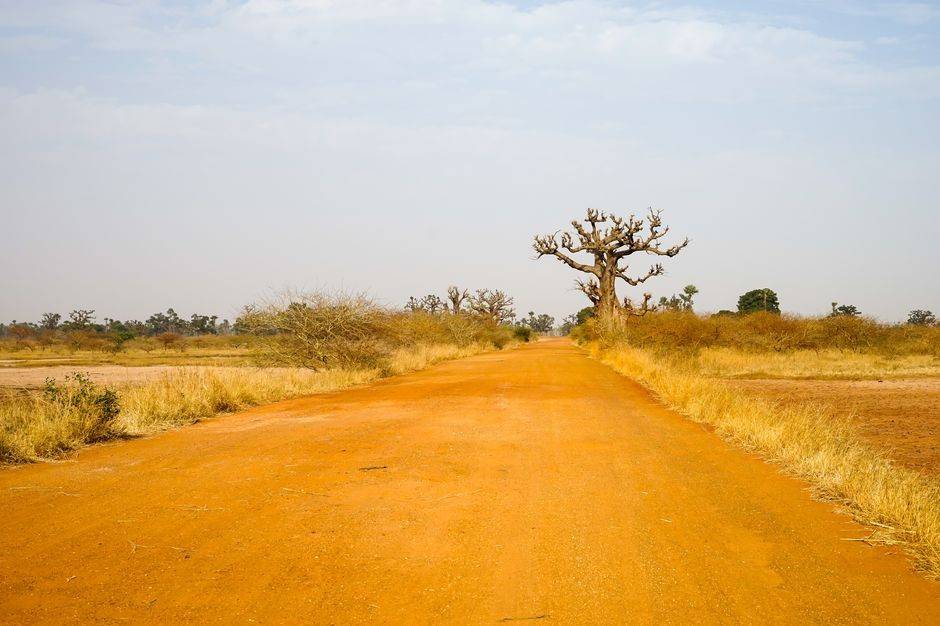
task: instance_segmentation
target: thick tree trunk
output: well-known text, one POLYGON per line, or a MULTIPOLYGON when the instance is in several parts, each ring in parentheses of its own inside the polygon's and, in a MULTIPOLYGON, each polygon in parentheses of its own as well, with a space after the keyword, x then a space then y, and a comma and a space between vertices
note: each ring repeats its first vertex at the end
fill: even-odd
MULTIPOLYGON (((619 308, 619 301, 617 297, 615 284, 616 276, 614 272, 606 268, 599 280, 599 292, 600 298, 596 306, 598 315, 602 317, 609 317, 615 315, 619 308)), ((608 268, 613 267, 608 264, 608 268)))

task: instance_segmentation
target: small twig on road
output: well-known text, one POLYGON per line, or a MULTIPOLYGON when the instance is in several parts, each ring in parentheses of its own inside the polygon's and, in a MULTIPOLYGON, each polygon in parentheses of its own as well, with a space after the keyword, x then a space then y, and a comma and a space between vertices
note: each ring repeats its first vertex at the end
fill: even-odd
MULTIPOLYGON (((846 541, 861 542, 871 547, 874 547, 872 542, 874 536, 877 531, 873 531, 871 534, 866 537, 858 538, 843 538, 840 540, 846 541)), ((873 541, 879 541, 881 540, 875 539, 873 541)))
POLYGON ((128 542, 131 546, 131 554, 136 553, 137 549, 140 548, 152 548, 153 546, 138 544, 132 541, 128 540, 128 542))
POLYGON ((551 616, 547 614, 540 614, 535 616, 513 617, 504 617, 498 620, 500 622, 525 621, 547 619, 551 616))
POLYGON ((382 466, 367 466, 358 468, 359 471, 369 471, 386 469, 389 467, 384 465, 382 466))
POLYGON ((47 492, 54 491, 61 495, 72 497, 77 497, 81 495, 78 493, 67 492, 63 490, 57 490, 54 488, 43 487, 39 486, 30 485, 26 486, 15 486, 7 488, 11 491, 32 491, 47 492))
POLYGON ((327 497, 327 494, 322 493, 312 492, 302 490, 283 487, 282 491, 290 493, 294 493, 306 495, 323 497, 327 497))
POLYGON ((181 506, 173 507, 182 510, 193 512, 220 511, 225 509, 221 508, 210 508, 205 505, 185 505, 181 506))
POLYGON ((480 493, 483 489, 479 489, 472 492, 467 492, 457 493, 446 495, 435 500, 433 502, 439 502, 446 499, 457 497, 473 495, 480 493))

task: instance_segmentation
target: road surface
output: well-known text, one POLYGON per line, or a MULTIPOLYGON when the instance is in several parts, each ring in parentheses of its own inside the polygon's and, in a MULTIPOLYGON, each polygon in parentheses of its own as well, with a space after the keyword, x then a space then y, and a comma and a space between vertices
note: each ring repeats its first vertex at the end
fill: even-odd
POLYGON ((568 624, 679 623, 939 623, 940 585, 917 576, 898 551, 841 539, 866 536, 867 531, 810 498, 805 483, 781 476, 774 468, 720 441, 714 434, 662 408, 640 387, 593 360, 567 342, 555 340, 453 362, 363 388, 275 404, 151 438, 88 448, 73 461, 0 470, 0 622, 418 624, 523 622, 568 624))

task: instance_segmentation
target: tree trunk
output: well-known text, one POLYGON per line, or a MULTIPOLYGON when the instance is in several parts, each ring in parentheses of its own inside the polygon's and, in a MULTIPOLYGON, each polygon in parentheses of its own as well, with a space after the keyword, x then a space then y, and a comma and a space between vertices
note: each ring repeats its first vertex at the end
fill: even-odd
POLYGON ((603 317, 610 317, 616 314, 619 307, 619 302, 617 297, 615 284, 616 276, 614 272, 609 269, 616 266, 608 265, 599 280, 599 293, 600 297, 596 306, 598 316, 603 317))

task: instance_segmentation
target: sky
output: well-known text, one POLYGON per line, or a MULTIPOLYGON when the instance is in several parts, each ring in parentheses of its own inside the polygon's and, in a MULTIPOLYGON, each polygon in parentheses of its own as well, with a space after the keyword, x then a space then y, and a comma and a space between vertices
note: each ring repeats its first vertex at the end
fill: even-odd
MULTIPOLYGON (((243 305, 288 288, 366 291, 385 304, 402 305, 410 295, 443 294, 448 286, 500 288, 514 296, 517 310, 564 316, 589 303, 572 285, 579 275, 551 258, 534 259, 532 235, 557 231, 592 207, 624 215, 657 206, 674 233, 693 242, 666 265, 667 275, 646 283, 657 298, 696 284, 698 311, 734 308, 740 293, 765 286, 777 291, 784 311, 821 315, 837 300, 885 321, 901 321, 912 308, 940 309, 940 3, 855 1, 685 2, 415 0, 171 1, 4 1, 0 12, 0 321, 37 319, 43 312, 91 308, 101 317, 142 318, 162 309, 234 316, 243 305)), ((654 259, 634 258, 630 271, 643 273, 654 259)), ((639 290, 620 284, 620 294, 636 297, 639 290)))

